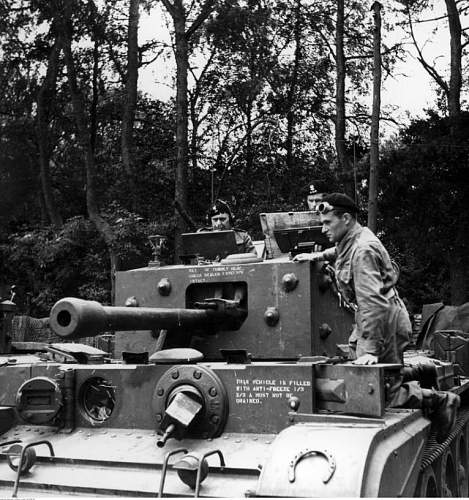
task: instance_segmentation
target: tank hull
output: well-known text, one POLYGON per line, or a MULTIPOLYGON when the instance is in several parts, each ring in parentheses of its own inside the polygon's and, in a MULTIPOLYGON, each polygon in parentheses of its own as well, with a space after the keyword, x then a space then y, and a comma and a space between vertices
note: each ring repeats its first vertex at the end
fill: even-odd
MULTIPOLYGON (((68 433, 49 426, 15 425, 2 435, 0 444, 15 440, 26 442, 47 441, 52 445, 55 457, 51 457, 47 446, 39 445, 36 450, 37 460, 29 472, 20 478, 18 497, 67 495, 92 496, 158 496, 164 474, 164 496, 194 496, 194 489, 182 482, 173 466, 177 461, 177 454, 170 458, 166 474, 163 473, 165 458, 169 453, 182 448, 200 456, 219 449, 226 465, 221 467, 219 456, 208 457, 209 473, 200 486, 199 496, 216 497, 270 496, 287 497, 386 497, 410 496, 433 487, 428 478, 436 478, 435 488, 441 497, 446 490, 456 496, 467 491, 467 477, 462 466, 468 458, 459 456, 467 447, 469 413, 464 405, 460 412, 460 426, 444 445, 436 445, 432 437, 430 421, 418 410, 386 410, 382 416, 373 418, 305 413, 290 413, 281 431, 275 433, 225 432, 220 437, 204 439, 169 439, 163 450, 156 446, 156 430, 135 427, 81 426, 68 433), (292 463, 296 458, 295 479, 291 480, 292 463)), ((5 447, 0 457, 0 493, 6 497, 12 494, 17 474, 8 466, 5 447)), ((459 391, 463 396, 467 391, 467 384, 463 384, 459 391)))

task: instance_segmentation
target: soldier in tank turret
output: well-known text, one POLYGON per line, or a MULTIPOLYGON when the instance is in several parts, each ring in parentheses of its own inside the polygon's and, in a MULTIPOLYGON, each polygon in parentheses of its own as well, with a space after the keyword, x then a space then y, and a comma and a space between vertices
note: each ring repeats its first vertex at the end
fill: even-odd
MULTIPOLYGON (((333 193, 324 197, 318 206, 322 227, 322 231, 335 246, 320 252, 298 254, 292 259, 297 262, 310 261, 334 261, 335 273, 340 291, 347 301, 355 305, 355 327, 349 341, 355 364, 366 365, 381 363, 403 363, 403 352, 409 342, 412 329, 407 311, 396 289, 397 274, 393 267, 388 253, 378 238, 367 228, 360 225, 357 220, 358 208, 352 199, 341 193, 333 193)), ((414 374, 403 372, 400 380, 391 388, 387 403, 389 407, 402 408, 427 408, 432 410, 437 424, 436 440, 442 443, 451 431, 454 425, 460 400, 459 396, 453 393, 422 388, 415 380, 419 378, 418 368, 414 374)))
MULTIPOLYGON (((309 211, 317 212, 317 208, 327 194, 327 186, 325 182, 321 180, 313 180, 307 187, 306 198, 306 202, 309 211)), ((321 251, 323 247, 318 244, 314 244, 314 251, 316 252, 321 251)))
POLYGON ((317 211, 317 207, 321 202, 326 195, 327 191, 327 187, 325 182, 320 180, 313 180, 307 187, 306 197, 306 201, 309 211, 317 211))
POLYGON ((255 247, 249 234, 245 231, 234 227, 234 216, 228 204, 224 200, 217 199, 207 212, 207 218, 210 222, 212 226, 199 229, 199 231, 213 231, 234 230, 236 241, 239 253, 256 253, 255 247))

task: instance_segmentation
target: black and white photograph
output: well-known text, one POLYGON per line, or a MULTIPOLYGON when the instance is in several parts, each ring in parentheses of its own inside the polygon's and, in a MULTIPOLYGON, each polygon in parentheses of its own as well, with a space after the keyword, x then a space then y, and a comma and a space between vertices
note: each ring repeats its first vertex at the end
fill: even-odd
POLYGON ((232 498, 469 497, 469 0, 0 0, 0 498, 232 498))

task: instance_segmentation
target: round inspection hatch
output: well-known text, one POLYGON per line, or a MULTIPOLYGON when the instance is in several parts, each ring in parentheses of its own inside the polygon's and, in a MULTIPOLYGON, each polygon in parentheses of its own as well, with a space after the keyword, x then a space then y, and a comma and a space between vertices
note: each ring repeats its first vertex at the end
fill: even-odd
POLYGON ((79 402, 81 409, 85 416, 95 423, 101 423, 107 421, 110 417, 114 409, 116 400, 114 387, 106 379, 99 377, 94 377, 85 381, 80 388, 79 397, 79 402))

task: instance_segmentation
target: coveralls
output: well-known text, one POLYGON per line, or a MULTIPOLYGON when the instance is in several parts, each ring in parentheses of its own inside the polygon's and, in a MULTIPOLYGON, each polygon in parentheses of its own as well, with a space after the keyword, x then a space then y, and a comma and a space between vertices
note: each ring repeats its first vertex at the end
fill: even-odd
MULTIPOLYGON (((356 305, 355 326, 349 341, 351 349, 359 357, 365 354, 376 355, 380 363, 403 363, 403 351, 410 341, 411 325, 407 310, 394 287, 397 278, 388 253, 381 242, 372 231, 357 222, 353 227, 336 246, 335 270, 340 290, 346 300, 356 305)), ((422 407, 422 393, 418 382, 407 382, 403 384, 399 379, 389 392, 387 404, 393 407, 418 408, 422 407)), ((333 249, 326 250, 327 254, 333 249)))

